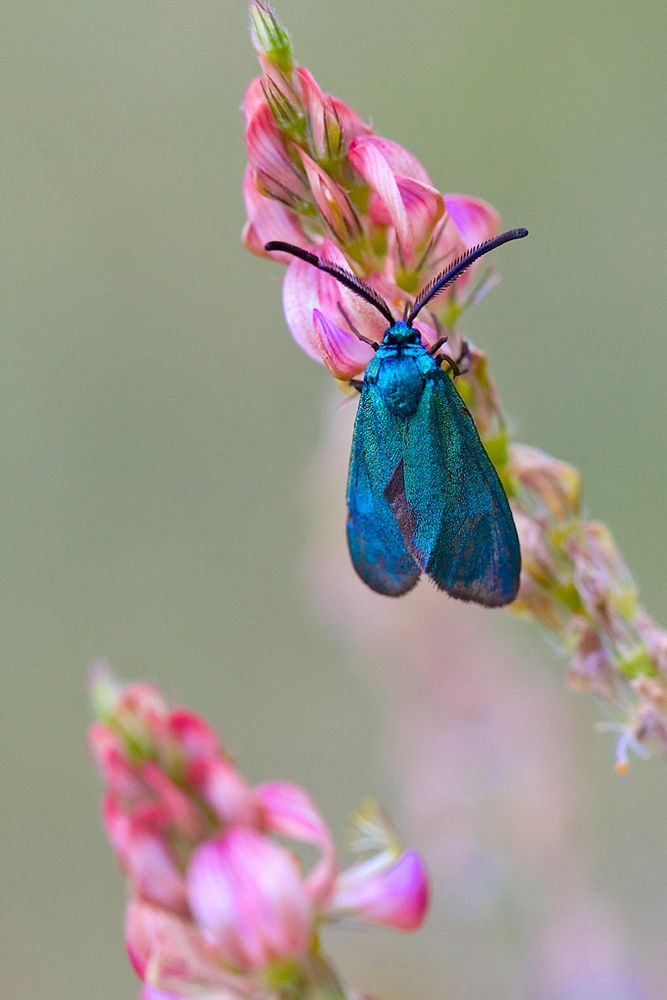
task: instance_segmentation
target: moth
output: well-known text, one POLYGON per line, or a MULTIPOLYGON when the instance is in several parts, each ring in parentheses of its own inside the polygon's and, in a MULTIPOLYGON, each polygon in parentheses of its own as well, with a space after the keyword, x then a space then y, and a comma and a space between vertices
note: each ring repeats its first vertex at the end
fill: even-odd
POLYGON ((446 339, 442 337, 428 349, 413 325, 422 308, 481 257, 504 243, 527 236, 527 229, 513 229, 470 249, 424 288, 398 321, 382 297, 350 271, 291 244, 275 241, 267 243, 266 250, 287 252, 325 272, 379 310, 389 324, 379 344, 352 327, 352 332, 376 351, 359 382, 353 382, 360 395, 352 442, 347 489, 347 540, 355 572, 374 592, 396 597, 410 591, 423 573, 454 598, 492 607, 510 604, 518 593, 521 563, 519 540, 506 493, 480 439, 474 420, 442 362, 448 361, 453 375, 459 374, 456 362, 441 352, 446 339))

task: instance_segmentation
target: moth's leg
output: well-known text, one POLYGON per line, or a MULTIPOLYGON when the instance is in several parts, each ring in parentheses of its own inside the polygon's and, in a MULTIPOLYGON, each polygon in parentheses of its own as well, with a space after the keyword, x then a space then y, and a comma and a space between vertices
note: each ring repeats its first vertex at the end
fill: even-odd
POLYGON ((467 339, 463 338, 461 351, 456 361, 461 373, 464 374, 470 370, 471 352, 469 343, 467 339))
POLYGON ((451 358, 450 356, 444 353, 437 356, 435 360, 439 362, 443 361, 447 361, 455 377, 459 376, 470 370, 470 349, 469 342, 464 337, 461 351, 456 359, 451 358))
POLYGON ((446 360, 455 377, 457 377, 461 374, 461 370, 457 362, 447 354, 444 353, 439 355, 434 359, 439 363, 446 360))
POLYGON ((433 358, 440 349, 448 340, 447 335, 438 339, 431 347, 428 352, 433 358))
POLYGON ((351 379, 347 382, 351 387, 355 389, 360 393, 363 384, 363 380, 351 379))
POLYGON ((371 346, 374 350, 378 350, 378 343, 363 335, 356 327, 340 302, 337 302, 337 306, 340 312, 352 333, 361 341, 371 346))

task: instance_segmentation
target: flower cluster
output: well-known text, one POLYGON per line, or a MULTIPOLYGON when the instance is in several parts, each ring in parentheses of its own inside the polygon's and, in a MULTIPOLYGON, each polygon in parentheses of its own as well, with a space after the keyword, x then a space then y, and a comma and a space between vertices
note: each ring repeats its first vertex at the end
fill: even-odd
POLYGON ((419 855, 402 849, 388 823, 374 807, 368 806, 357 816, 358 841, 353 846, 365 856, 344 871, 339 868, 331 835, 315 804, 299 786, 274 780, 252 787, 242 777, 212 729, 201 717, 185 709, 169 709, 158 690, 144 683, 120 685, 102 665, 94 669, 90 691, 98 718, 90 727, 89 742, 105 784, 103 816, 108 836, 128 879, 130 896, 126 916, 126 944, 133 965, 143 984, 142 1000, 179 1000, 188 996, 208 1000, 305 1000, 312 997, 342 1000, 348 996, 319 946, 322 925, 346 920, 413 931, 423 922, 428 902, 428 881, 419 855), (290 845, 314 848, 318 857, 310 870, 304 870, 290 845))
MULTIPOLYGON (((350 270, 385 299, 395 315, 401 315, 405 304, 463 250, 498 233, 499 217, 490 204, 467 195, 440 193, 415 155, 393 141, 378 135, 339 99, 322 92, 309 70, 295 64, 289 37, 265 0, 252 0, 251 9, 252 38, 263 72, 248 87, 243 104, 248 155, 244 192, 248 220, 242 237, 248 250, 263 256, 267 240, 289 242, 350 270)), ((555 635, 569 659, 568 679, 573 688, 591 691, 607 700, 613 727, 618 729, 617 769, 628 769, 628 748, 644 754, 649 745, 667 754, 667 633, 654 623, 638 604, 635 586, 607 528, 582 520, 579 473, 570 466, 534 448, 512 443, 484 352, 466 342, 457 327, 461 314, 494 286, 498 278, 485 258, 427 306, 416 325, 427 347, 446 334, 451 356, 466 359, 466 371, 456 382, 508 494, 520 537, 523 561, 520 595, 511 608, 538 622, 555 635)), ((301 260, 282 256, 287 268, 283 284, 284 313, 293 337, 306 353, 324 364, 344 388, 364 370, 373 350, 355 335, 355 328, 372 340, 380 340, 386 325, 377 311, 329 277, 301 260)))

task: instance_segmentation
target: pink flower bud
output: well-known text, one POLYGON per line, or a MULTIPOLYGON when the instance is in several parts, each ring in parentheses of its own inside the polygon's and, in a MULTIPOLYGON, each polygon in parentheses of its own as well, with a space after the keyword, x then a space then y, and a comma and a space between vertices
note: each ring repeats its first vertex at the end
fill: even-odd
POLYGON ((429 897, 428 879, 422 860, 415 851, 407 851, 394 862, 379 869, 374 861, 360 864, 349 869, 340 877, 331 908, 336 917, 353 916, 365 922, 393 927, 403 930, 415 930, 422 924, 428 907, 429 897))
POLYGON ((171 853, 163 834, 162 818, 157 809, 145 807, 130 815, 121 808, 115 797, 107 795, 103 808, 103 817, 108 837, 135 892, 178 913, 187 912, 184 878, 171 853))
POLYGON ((297 149, 304 167, 313 198, 321 217, 332 235, 341 246, 350 243, 361 235, 361 228, 355 212, 347 196, 341 187, 336 183, 302 150, 297 149))
POLYGON ((190 907, 207 938, 222 958, 232 966, 245 971, 262 971, 276 961, 304 956, 308 948, 312 915, 311 903, 296 860, 292 854, 256 831, 234 827, 221 837, 198 848, 189 867, 187 882, 190 907))
POLYGON ((202 797, 215 813, 222 824, 243 823, 254 825, 258 820, 258 807, 255 795, 250 787, 233 765, 222 757, 200 757, 190 763, 186 770, 186 780, 202 797))
POLYGON ((294 206, 309 201, 309 193, 305 183, 305 177, 289 154, 286 143, 267 104, 259 104, 247 126, 246 133, 246 142, 249 160, 255 185, 261 193, 269 196, 289 206, 294 206))
POLYGON ((306 245, 307 239, 296 214, 281 202, 263 195, 258 191, 253 179, 252 170, 248 167, 245 174, 243 189, 247 218, 242 237, 244 246, 258 256, 277 257, 287 263, 294 259, 285 254, 268 254, 265 250, 265 244, 271 240, 278 240, 302 246, 306 245))

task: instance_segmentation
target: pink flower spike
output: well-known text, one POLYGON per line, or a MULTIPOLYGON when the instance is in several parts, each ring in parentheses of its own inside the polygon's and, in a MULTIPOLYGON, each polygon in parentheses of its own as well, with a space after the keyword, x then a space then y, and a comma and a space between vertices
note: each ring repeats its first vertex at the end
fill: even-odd
POLYGON ((335 324, 317 309, 313 309, 313 322, 317 343, 322 359, 327 367, 338 380, 349 381, 364 370, 374 353, 371 347, 358 339, 357 337, 335 324))
POLYGON ((191 909, 203 931, 222 959, 237 968, 248 972, 264 970, 275 961, 305 956, 308 949, 312 916, 311 905, 295 858, 288 851, 257 832, 246 828, 234 827, 221 837, 198 848, 191 861, 187 877, 188 895, 191 909))
POLYGON ((333 886, 336 870, 336 861, 333 840, 326 824, 309 796, 300 787, 288 782, 273 781, 260 784, 255 790, 258 802, 262 806, 264 824, 268 830, 300 842, 312 844, 320 850, 321 857, 305 880, 309 892, 314 901, 320 902, 328 896, 333 886))
POLYGON ((379 870, 372 862, 363 862, 347 870, 340 878, 331 909, 335 918, 353 916, 369 923, 389 926, 402 930, 416 930, 422 923, 428 908, 429 898, 428 877, 420 857, 415 851, 407 851, 389 867, 379 870))

